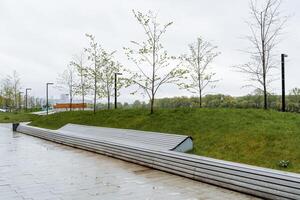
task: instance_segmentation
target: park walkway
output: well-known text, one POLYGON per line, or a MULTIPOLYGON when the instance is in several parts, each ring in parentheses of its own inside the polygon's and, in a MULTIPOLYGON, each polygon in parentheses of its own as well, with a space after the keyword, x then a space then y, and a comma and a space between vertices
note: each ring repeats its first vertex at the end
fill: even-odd
POLYGON ((37 138, 17 133, 12 132, 9 125, 0 125, 0 199, 11 200, 43 200, 47 199, 51 200, 80 199, 86 200, 101 199, 187 199, 208 199, 212 200, 217 199, 226 199, 230 200, 239 199, 253 199, 255 198, 228 190, 220 188, 174 175, 162 172, 145 167, 82 150, 50 142, 37 138))

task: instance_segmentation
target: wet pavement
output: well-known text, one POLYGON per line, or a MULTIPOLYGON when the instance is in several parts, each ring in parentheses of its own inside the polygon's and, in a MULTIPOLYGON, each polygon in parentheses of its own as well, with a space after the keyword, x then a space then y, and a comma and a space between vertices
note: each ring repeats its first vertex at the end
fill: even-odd
POLYGON ((84 200, 105 199, 118 199, 122 200, 129 199, 199 199, 203 200, 226 199, 230 200, 237 199, 255 199, 249 196, 185 178, 134 164, 112 158, 98 154, 58 144, 37 138, 18 133, 13 133, 10 129, 10 125, 0 125, 0 200, 22 200, 26 199, 31 200, 71 200, 80 199, 84 200))

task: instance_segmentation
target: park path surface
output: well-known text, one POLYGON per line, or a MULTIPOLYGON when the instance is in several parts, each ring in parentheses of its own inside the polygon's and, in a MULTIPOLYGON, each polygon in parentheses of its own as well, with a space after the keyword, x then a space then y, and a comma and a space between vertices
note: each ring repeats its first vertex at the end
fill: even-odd
POLYGON ((243 200, 256 198, 196 181, 163 172, 90 152, 54 143, 37 138, 18 133, 13 133, 8 124, 0 124, 0 200, 22 200, 26 199, 31 200, 55 200, 80 199, 84 200, 103 199, 123 199, 171 199, 199 199, 203 200, 226 199, 230 200, 239 199, 243 200))

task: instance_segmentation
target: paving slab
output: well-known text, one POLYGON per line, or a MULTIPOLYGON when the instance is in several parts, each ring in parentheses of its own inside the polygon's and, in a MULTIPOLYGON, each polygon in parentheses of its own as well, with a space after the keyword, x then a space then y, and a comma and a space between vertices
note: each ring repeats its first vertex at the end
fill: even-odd
POLYGON ((12 127, 12 123, 0 123, 0 127, 7 128, 11 128, 12 127))
POLYGON ((218 199, 227 200, 241 199, 239 200, 258 199, 253 197, 174 175, 163 172, 94 153, 54 143, 19 133, 12 132, 9 126, 0 126, 0 199, 10 200, 23 199, 36 199, 40 200, 47 199, 55 200, 76 199, 88 200, 99 199, 189 199, 213 200, 218 199))

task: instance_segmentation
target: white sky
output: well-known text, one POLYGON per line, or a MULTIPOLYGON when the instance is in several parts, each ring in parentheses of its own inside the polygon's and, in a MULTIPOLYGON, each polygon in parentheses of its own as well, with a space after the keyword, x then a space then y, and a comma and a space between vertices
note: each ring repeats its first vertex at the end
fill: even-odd
MULTIPOLYGON (((74 54, 79 54, 88 44, 85 33, 95 34, 97 40, 105 49, 118 51, 117 57, 126 67, 131 68, 132 64, 127 62, 122 47, 130 45, 131 40, 141 41, 144 37, 143 31, 132 15, 131 9, 143 11, 151 10, 158 12, 159 20, 163 23, 173 21, 174 23, 169 29, 164 38, 164 45, 171 55, 179 55, 188 52, 187 45, 192 42, 200 35, 219 47, 221 54, 214 62, 213 67, 220 81, 212 93, 223 93, 237 96, 249 93, 249 89, 242 88, 246 77, 234 71, 231 66, 248 62, 248 56, 238 50, 248 48, 248 43, 241 38, 247 34, 249 30, 245 22, 249 15, 248 8, 248 0, 228 0, 224 1, 218 0, 147 0, 114 0, 110 1, 98 0, 45 0, 41 1, 35 0, 0 0, 0 77, 11 73, 14 69, 20 74, 23 88, 32 87, 32 95, 44 97, 46 82, 55 82, 59 73, 63 71, 74 54)), ((281 52, 289 55, 287 62, 286 77, 288 90, 294 87, 300 87, 299 68, 300 58, 299 54, 300 44, 300 12, 296 9, 300 7, 300 0, 285 0, 282 5, 283 12, 292 16, 287 25, 282 41, 278 47, 278 59, 281 52)), ((158 92, 158 97, 190 95, 187 91, 179 90, 172 86, 165 86, 158 92)), ((142 97, 130 95, 128 90, 122 89, 120 101, 130 101, 142 97)), ((279 93, 280 89, 280 79, 272 85, 273 91, 279 93)), ((57 97, 61 93, 52 88, 50 96, 57 97)))

